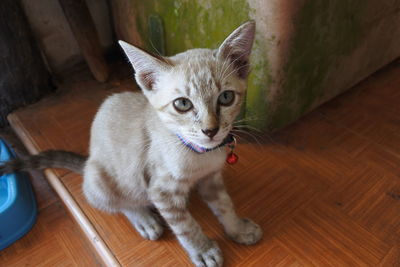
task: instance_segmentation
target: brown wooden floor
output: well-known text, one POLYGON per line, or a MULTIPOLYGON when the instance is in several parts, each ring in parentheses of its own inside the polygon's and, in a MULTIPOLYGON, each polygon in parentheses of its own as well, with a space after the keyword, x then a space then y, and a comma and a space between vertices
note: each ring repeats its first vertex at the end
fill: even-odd
MULTIPOLYGON (((36 195, 38 211, 37 221, 31 231, 21 239, 9 247, 0 252, 0 266, 98 266, 102 264, 101 260, 94 251, 76 223, 72 220, 68 212, 63 206, 62 202, 51 188, 43 176, 39 171, 32 172, 31 179, 36 195)), ((1 131, 0 136, 8 141, 19 154, 25 154, 26 152, 14 136, 7 131, 1 131)))
MULTIPOLYGON (((400 266, 400 64, 393 64, 384 70, 374 75, 350 91, 317 109, 294 124, 268 137, 259 138, 260 144, 251 142, 252 138, 243 136, 237 150, 240 159, 237 165, 226 167, 225 174, 227 186, 240 214, 260 223, 266 235, 258 245, 248 247, 235 244, 225 238, 216 220, 203 203, 194 197, 191 206, 191 210, 208 235, 218 241, 225 256, 225 266, 400 266)), ((131 82, 115 82, 104 85, 91 81, 80 82, 37 104, 14 113, 11 119, 13 126, 24 140, 37 150, 43 150, 51 148, 66 149, 85 153, 87 149, 89 126, 96 109, 105 97, 115 91, 136 89, 131 82)), ((188 266, 189 262, 185 254, 169 231, 157 242, 143 240, 134 230, 123 216, 106 214, 90 208, 83 198, 80 186, 82 180, 80 176, 69 172, 57 171, 56 173, 119 263, 124 266, 188 266)), ((0 265, 16 263, 20 255, 32 253, 50 253, 47 239, 57 234, 55 228, 47 232, 43 226, 34 234, 29 234, 26 238, 37 237, 44 247, 19 248, 19 243, 0 253, 0 265)), ((47 216, 57 216, 61 209, 52 209, 50 205, 46 218, 38 220, 46 220, 47 216)), ((90 265, 96 260, 88 253, 80 257, 90 265)))

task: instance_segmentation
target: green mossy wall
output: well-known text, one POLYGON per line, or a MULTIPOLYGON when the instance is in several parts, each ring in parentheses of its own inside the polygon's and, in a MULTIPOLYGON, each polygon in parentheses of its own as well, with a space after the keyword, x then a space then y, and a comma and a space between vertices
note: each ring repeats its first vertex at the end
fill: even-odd
MULTIPOLYGON (((244 22, 250 19, 250 14, 253 12, 245 0, 223 0, 215 1, 211 0, 199 1, 171 0, 160 1, 154 0, 144 1, 132 0, 138 11, 137 21, 138 29, 148 50, 158 53, 157 44, 157 40, 150 41, 151 32, 149 32, 148 21, 149 17, 153 15, 157 15, 161 17, 163 22, 165 38, 166 54, 171 55, 193 48, 217 48, 230 33, 244 22)), ((249 78, 249 85, 247 99, 241 116, 256 116, 263 119, 250 121, 257 123, 257 127, 264 127, 266 122, 265 116, 267 109, 265 98, 268 80, 267 58, 265 56, 267 47, 262 37, 256 39, 252 54, 252 72, 249 78)))
POLYGON ((340 58, 350 55, 359 44, 363 41, 364 31, 367 30, 361 23, 365 14, 366 8, 368 4, 366 0, 313 0, 306 2, 294 19, 295 30, 290 50, 288 54, 288 61, 283 70, 285 79, 281 93, 277 102, 277 107, 274 111, 274 115, 269 122, 270 128, 279 128, 294 120, 311 109, 327 92, 327 90, 337 90, 337 88, 324 87, 324 82, 329 72, 334 71, 340 58))
MULTIPOLYGON (((273 17, 268 17, 269 21, 274 21, 276 27, 267 29, 268 33, 257 30, 257 35, 251 58, 252 72, 249 78, 249 85, 245 107, 242 115, 249 119, 248 123, 257 128, 271 130, 282 127, 292 122, 327 99, 347 89, 352 81, 356 82, 378 68, 366 67, 354 60, 360 61, 360 57, 353 57, 353 53, 359 46, 367 41, 368 33, 374 25, 384 18, 386 14, 374 15, 380 7, 379 0, 307 0, 303 1, 271 0, 268 5, 294 5, 296 12, 291 15, 278 17, 291 21, 275 21, 273 17), (358 77, 348 76, 346 82, 337 83, 335 88, 330 86, 331 79, 342 79, 335 76, 339 65, 343 74, 343 62, 357 63, 350 67, 364 69, 369 73, 358 72, 358 77), (273 32, 281 29, 280 24, 293 29, 288 31, 291 36, 287 39, 290 43, 283 46, 273 32), (271 65, 269 60, 271 48, 279 52, 284 63, 278 66, 271 65), (274 77, 272 73, 279 73, 280 77, 274 77), (272 83, 275 91, 271 94, 272 83), (279 85, 274 84, 279 79, 279 85), (351 61, 343 61, 344 58, 351 61)), ((181 0, 149 0, 145 1, 130 0, 137 11, 137 21, 138 29, 147 49, 152 50, 159 45, 159 39, 151 42, 148 24, 149 16, 156 15, 161 17, 164 27, 166 54, 171 55, 193 48, 216 48, 232 30, 248 19, 269 16, 275 16, 273 12, 261 15, 262 9, 255 10, 250 7, 265 2, 256 0, 205 0, 201 1, 181 0)), ((381 10, 388 11, 400 8, 396 1, 391 0, 381 10)), ((377 57, 372 65, 381 66, 385 63, 377 57)))
POLYGON ((134 6, 138 8, 138 22, 139 31, 144 37, 144 41, 148 49, 153 49, 152 45, 146 37, 149 36, 148 21, 148 17, 152 14, 156 14, 162 17, 164 25, 167 54, 173 55, 191 48, 216 48, 232 30, 243 22, 249 19, 249 8, 247 2, 243 0, 223 1, 217 1, 207 0, 203 1, 173 0, 146 0, 148 1, 133 0, 134 6))

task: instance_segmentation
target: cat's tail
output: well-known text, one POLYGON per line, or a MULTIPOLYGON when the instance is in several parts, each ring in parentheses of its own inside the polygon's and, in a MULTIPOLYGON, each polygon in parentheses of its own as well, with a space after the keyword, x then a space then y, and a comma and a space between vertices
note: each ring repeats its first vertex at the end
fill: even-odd
POLYGON ((35 155, 30 156, 26 158, 16 158, 6 162, 0 162, 0 175, 14 172, 19 171, 26 171, 35 169, 39 170, 47 168, 63 168, 71 170, 82 175, 83 171, 84 165, 88 157, 72 152, 65 151, 59 150, 48 150, 35 155))

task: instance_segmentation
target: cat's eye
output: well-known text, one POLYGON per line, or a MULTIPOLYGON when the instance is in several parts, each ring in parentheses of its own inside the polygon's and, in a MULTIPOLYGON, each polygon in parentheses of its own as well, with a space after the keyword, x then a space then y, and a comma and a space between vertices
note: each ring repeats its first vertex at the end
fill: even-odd
POLYGON ((187 112, 193 108, 193 104, 192 103, 189 99, 185 98, 179 98, 175 100, 174 99, 173 104, 174 108, 179 112, 187 112))
POLYGON ((220 105, 227 106, 231 105, 234 101, 235 97, 235 93, 232 91, 225 91, 221 93, 218 98, 218 102, 220 105))

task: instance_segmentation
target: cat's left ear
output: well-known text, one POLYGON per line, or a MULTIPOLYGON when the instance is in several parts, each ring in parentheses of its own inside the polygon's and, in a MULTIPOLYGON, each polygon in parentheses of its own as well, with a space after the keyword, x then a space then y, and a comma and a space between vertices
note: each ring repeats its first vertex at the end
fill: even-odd
POLYGON ((223 60, 227 60, 236 68, 238 77, 244 79, 248 77, 249 71, 249 59, 253 43, 255 36, 255 21, 252 20, 245 23, 240 26, 227 37, 219 48, 217 53, 223 60))
POLYGON ((123 41, 119 41, 120 46, 122 47, 125 53, 133 67, 135 71, 135 78, 138 84, 141 88, 145 90, 144 92, 153 90, 158 77, 161 72, 169 67, 168 63, 165 59, 160 56, 151 55, 143 50, 127 43, 123 41))

